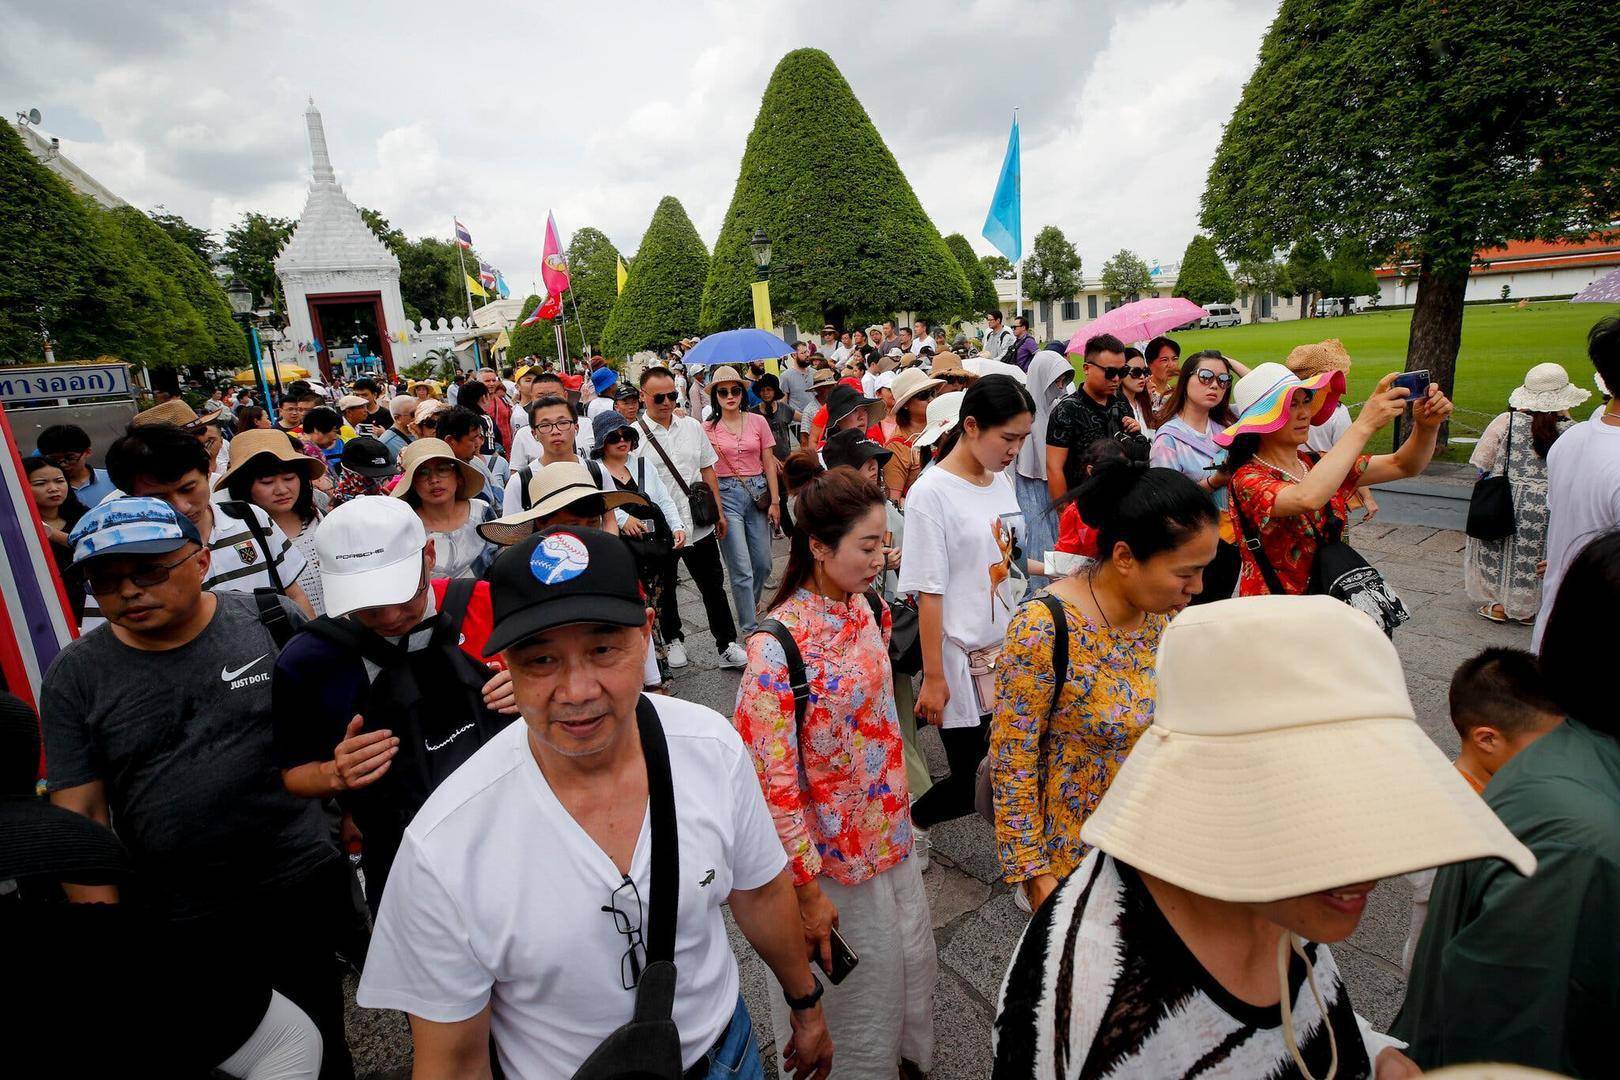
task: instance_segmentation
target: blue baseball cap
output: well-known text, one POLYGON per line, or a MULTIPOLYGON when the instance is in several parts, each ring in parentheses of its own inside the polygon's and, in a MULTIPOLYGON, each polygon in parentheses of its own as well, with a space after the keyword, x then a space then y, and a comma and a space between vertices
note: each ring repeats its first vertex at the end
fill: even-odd
POLYGON ((189 543, 201 543, 200 535, 192 521, 163 500, 147 497, 123 497, 101 503, 83 516, 70 532, 74 565, 99 556, 157 554, 172 552, 189 543))

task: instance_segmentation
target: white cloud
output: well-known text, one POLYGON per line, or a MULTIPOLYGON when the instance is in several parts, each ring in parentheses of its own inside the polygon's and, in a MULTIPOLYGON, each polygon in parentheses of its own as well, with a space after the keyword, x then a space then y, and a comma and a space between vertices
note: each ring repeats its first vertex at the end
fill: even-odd
MULTIPOLYGON (((1058 224, 1078 246, 1091 273, 1119 246, 1173 262, 1192 233, 1209 158, 1249 71, 1276 0, 958 0, 802 0, 774 3, 722 0, 676 5, 645 0, 545 8, 510 0, 452 12, 433 0, 399 0, 380 15, 375 5, 289 0, 270 9, 236 0, 175 0, 153 15, 113 0, 60 0, 50 6, 0 0, 0 105, 12 110, 34 106, 72 122, 63 151, 136 206, 164 205, 220 232, 248 208, 293 217, 302 209, 309 167, 302 115, 308 94, 320 105, 337 173, 353 200, 378 210, 409 235, 447 235, 452 215, 470 225, 481 252, 523 290, 535 272, 548 208, 566 233, 590 223, 633 252, 659 198, 675 194, 711 246, 729 203, 742 151, 771 71, 784 52, 805 45, 827 49, 865 106, 936 224, 989 251, 979 232, 999 168, 1012 106, 1022 106, 1026 245, 1041 224, 1058 224)), ((839 146, 828 146, 825 163, 839 163, 839 146)))

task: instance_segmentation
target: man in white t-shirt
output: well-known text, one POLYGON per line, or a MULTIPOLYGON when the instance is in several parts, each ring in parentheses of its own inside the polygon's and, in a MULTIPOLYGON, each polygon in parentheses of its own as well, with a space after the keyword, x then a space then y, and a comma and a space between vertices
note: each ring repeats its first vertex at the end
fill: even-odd
POLYGON ((622 543, 595 529, 555 525, 506 550, 489 573, 495 624, 484 653, 505 659, 522 718, 486 744, 436 789, 414 818, 394 860, 358 994, 361 1005, 410 1013, 418 1076, 484 1075, 491 1040, 507 1077, 567 1079, 608 1035, 631 1019, 649 948, 657 947, 651 835, 657 786, 650 765, 665 742, 674 804, 677 892, 673 955, 676 972, 673 1011, 686 1076, 760 1076, 762 1071, 720 909, 727 904, 740 930, 785 987, 794 1026, 786 1067, 794 1076, 825 1076, 833 1058, 783 850, 746 749, 725 717, 696 704, 640 693, 652 616, 640 596, 633 557, 622 543))
MULTIPOLYGON (((1604 410, 1567 430, 1556 440, 1547 454, 1548 516, 1545 571, 1543 579, 1542 600, 1533 630, 1532 650, 1538 650, 1560 584, 1569 565, 1585 545, 1603 533, 1620 526, 1620 398, 1611 398, 1604 410)), ((1620 317, 1611 316, 1596 323, 1587 338, 1589 355, 1606 387, 1620 387, 1620 317)))

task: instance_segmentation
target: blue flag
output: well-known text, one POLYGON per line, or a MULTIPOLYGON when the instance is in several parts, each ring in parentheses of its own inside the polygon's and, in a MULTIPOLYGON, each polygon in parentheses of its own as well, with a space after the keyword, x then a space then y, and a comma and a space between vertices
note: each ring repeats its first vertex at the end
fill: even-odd
POLYGON ((495 286, 498 297, 502 299, 510 298, 510 290, 500 271, 496 269, 495 274, 495 286))
POLYGON ((1000 176, 982 233, 1010 262, 1018 263, 1022 253, 1021 218, 1021 159, 1018 121, 1015 114, 1000 176))

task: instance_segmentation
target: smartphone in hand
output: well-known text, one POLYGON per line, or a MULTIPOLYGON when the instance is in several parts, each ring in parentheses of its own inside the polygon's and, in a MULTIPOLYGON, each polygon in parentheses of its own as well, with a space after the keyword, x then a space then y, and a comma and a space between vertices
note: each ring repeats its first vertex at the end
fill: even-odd
POLYGON ((1430 383, 1430 374, 1427 368, 1398 374, 1392 383, 1392 387, 1403 387, 1409 390, 1408 402, 1416 402, 1426 397, 1428 387, 1430 383))
POLYGON ((822 967, 832 984, 839 985, 859 963, 859 958, 849 946, 835 926, 831 930, 831 949, 832 965, 830 970, 822 961, 818 950, 816 957, 817 964, 822 967))

